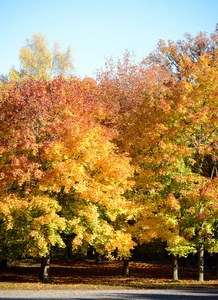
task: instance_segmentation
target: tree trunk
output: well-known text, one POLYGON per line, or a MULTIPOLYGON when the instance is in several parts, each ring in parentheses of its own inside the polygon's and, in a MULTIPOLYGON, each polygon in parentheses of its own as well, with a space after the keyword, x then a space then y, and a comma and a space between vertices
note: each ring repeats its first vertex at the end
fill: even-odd
POLYGON ((50 262, 51 254, 50 256, 51 246, 48 246, 48 252, 46 256, 42 257, 39 278, 42 282, 43 283, 49 283, 49 274, 50 262))
POLYGON ((101 255, 98 253, 96 253, 96 264, 101 264, 102 262, 101 255))
POLYGON ((126 275, 125 276, 129 275, 129 259, 125 259, 124 258, 123 263, 122 275, 126 275))
POLYGON ((202 240, 199 244, 198 262, 198 280, 199 282, 203 282, 204 280, 204 245, 202 240))
MULTIPOLYGON (((204 280, 204 238, 202 237, 200 237, 199 245, 198 262, 198 280, 199 282, 203 282, 204 280)), ((203 205, 201 199, 200 202, 200 208, 199 212, 202 213, 203 211, 203 205)), ((201 227, 202 230, 204 227, 204 222, 202 222, 201 227)))
POLYGON ((172 276, 174 281, 178 281, 178 256, 176 255, 172 255, 173 265, 173 276, 172 276))

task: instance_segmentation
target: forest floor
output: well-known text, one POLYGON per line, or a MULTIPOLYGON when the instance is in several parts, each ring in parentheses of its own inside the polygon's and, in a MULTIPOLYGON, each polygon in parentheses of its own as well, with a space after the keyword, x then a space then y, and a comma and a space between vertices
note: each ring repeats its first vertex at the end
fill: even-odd
POLYGON ((20 289, 29 290, 34 290, 51 289, 55 290, 60 289, 101 290, 106 289, 158 289, 162 288, 166 289, 197 288, 218 288, 218 280, 216 280, 216 270, 205 269, 205 280, 202 284, 197 281, 198 277, 198 273, 197 268, 193 268, 188 265, 185 267, 179 267, 179 281, 172 281, 172 267, 170 262, 130 262, 129 267, 129 276, 122 276, 122 267, 123 263, 120 261, 104 261, 100 264, 96 264, 94 260, 75 261, 73 260, 52 260, 50 268, 50 284, 41 284, 38 279, 39 274, 40 264, 30 260, 18 261, 11 263, 5 271, 0 272, 0 290, 20 289))

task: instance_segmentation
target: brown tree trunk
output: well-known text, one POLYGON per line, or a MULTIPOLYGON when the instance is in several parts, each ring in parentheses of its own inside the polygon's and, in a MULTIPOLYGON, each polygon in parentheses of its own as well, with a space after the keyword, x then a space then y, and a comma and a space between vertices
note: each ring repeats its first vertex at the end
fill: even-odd
POLYGON ((101 264, 102 263, 102 259, 100 254, 98 253, 96 253, 96 264, 101 264))
POLYGON ((39 276, 39 280, 43 281, 41 282, 44 283, 49 283, 49 274, 50 262, 51 254, 50 256, 51 246, 48 246, 48 252, 46 256, 42 257, 41 264, 40 272, 39 276))
POLYGON ((123 259, 123 264, 122 275, 127 276, 129 275, 129 259, 123 259))
POLYGON ((172 278, 174 281, 178 281, 178 256, 176 255, 172 255, 173 269, 172 276, 173 274, 172 278))
POLYGON ((204 246, 203 241, 204 240, 200 241, 199 246, 198 261, 198 280, 199 282, 203 282, 204 280, 204 246))

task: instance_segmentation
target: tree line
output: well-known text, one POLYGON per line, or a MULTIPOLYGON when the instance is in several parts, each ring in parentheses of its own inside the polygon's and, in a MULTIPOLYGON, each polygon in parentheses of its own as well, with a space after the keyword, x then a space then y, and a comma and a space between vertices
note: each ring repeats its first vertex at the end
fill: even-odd
POLYGON ((15 259, 26 256, 42 257, 41 281, 48 281, 49 252, 52 246, 65 247, 63 236, 72 236, 72 251, 86 251, 90 245, 101 255, 111 258, 124 258, 125 264, 131 256, 131 252, 137 244, 150 242, 159 239, 166 243, 168 253, 173 255, 173 279, 178 280, 178 257, 186 257, 189 253, 198 252, 199 262, 198 267, 199 281, 204 281, 204 251, 218 253, 217 231, 218 227, 218 91, 218 25, 210 36, 201 32, 196 37, 186 34, 184 40, 166 42, 160 40, 155 50, 141 62, 136 62, 135 54, 126 51, 122 59, 115 61, 111 58, 106 61, 105 68, 96 71, 96 79, 90 78, 81 79, 72 75, 73 63, 70 47, 64 53, 57 44, 50 51, 44 36, 35 34, 20 51, 21 70, 11 69, 8 75, 1 76, 0 117, 0 259, 15 259))

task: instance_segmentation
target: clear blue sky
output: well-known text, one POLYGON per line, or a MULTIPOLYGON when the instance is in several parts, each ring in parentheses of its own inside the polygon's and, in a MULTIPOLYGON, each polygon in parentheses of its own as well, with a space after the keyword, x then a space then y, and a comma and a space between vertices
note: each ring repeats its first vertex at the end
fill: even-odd
POLYGON ((71 45, 76 69, 75 74, 82 77, 86 75, 94 77, 93 73, 96 69, 104 67, 105 57, 113 56, 115 59, 122 56, 126 48, 130 51, 134 50, 139 61, 146 56, 153 50, 154 50, 159 39, 170 40, 177 40, 183 38, 184 33, 188 32, 195 36, 200 31, 210 33, 214 32, 216 24, 218 21, 218 0, 0 0, 0 74, 7 74, 12 65, 19 69, 19 50, 24 45, 26 38, 31 38, 34 32, 43 34, 53 47, 54 42, 58 40, 63 50, 71 45))

